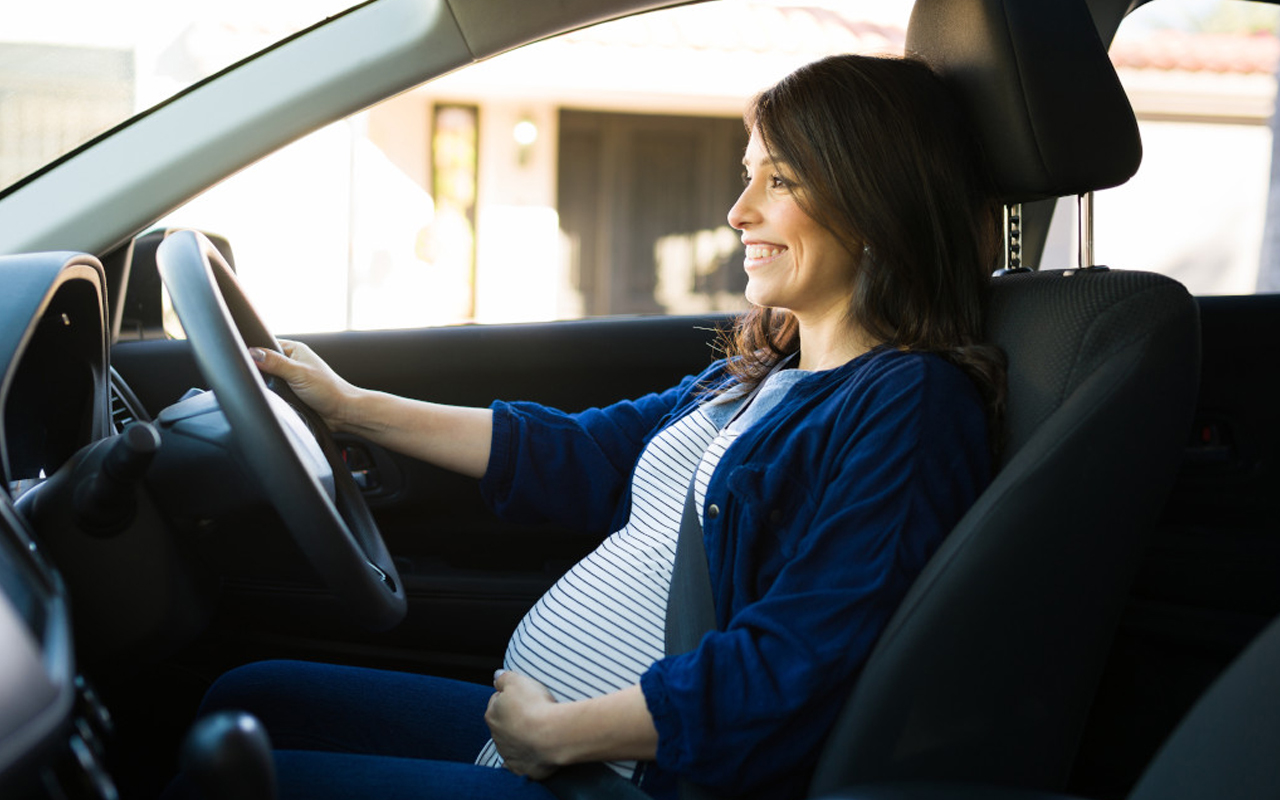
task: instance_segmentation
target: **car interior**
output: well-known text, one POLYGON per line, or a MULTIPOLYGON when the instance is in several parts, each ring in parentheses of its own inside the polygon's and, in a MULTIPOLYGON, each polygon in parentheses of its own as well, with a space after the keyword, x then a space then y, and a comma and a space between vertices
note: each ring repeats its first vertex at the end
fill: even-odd
MULTIPOLYGON (((152 230, 167 210, 304 132, 422 82, 548 36, 664 5, 640 0, 562 2, 372 0, 246 60, 0 193, 0 454, 8 490, 0 493, 0 796, 19 798, 156 798, 182 764, 198 764, 206 798, 274 797, 259 732, 232 719, 195 720, 201 694, 220 673, 256 659, 285 657, 404 670, 487 683, 524 611, 596 542, 562 529, 502 524, 485 509, 475 483, 349 435, 333 435, 286 390, 261 380, 245 349, 277 341, 236 276, 235 243, 210 232, 152 230), (168 338, 162 284, 187 338, 168 338), (323 62, 275 97, 284 75, 323 62)), ((948 79, 972 118, 1006 207, 1006 263, 993 278, 989 334, 1010 359, 1006 441, 996 478, 926 566, 875 647, 818 758, 808 797, 858 799, 1271 797, 1280 792, 1277 672, 1280 662, 1280 560, 1275 372, 1277 296, 1199 297, 1140 263, 1092 264, 1091 193, 1129 180, 1143 157, 1137 121, 1106 50, 1131 0, 915 0, 905 48, 948 79), (1041 258, 1055 203, 1080 205, 1079 261, 1059 264, 1041 258)), ((350 382, 410 397, 479 406, 510 397, 576 410, 663 388, 707 365, 728 315, 712 314, 326 333, 300 336, 350 382)), ((635 788, 587 770, 565 770, 551 788, 563 798, 628 798, 635 788)))

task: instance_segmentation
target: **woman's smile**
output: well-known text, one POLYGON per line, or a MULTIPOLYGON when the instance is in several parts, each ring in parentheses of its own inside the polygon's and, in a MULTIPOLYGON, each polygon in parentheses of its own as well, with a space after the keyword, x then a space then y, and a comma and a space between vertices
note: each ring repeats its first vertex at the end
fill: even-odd
POLYGON ((745 253, 744 268, 748 271, 772 262, 787 252, 788 248, 781 244, 745 242, 745 253))

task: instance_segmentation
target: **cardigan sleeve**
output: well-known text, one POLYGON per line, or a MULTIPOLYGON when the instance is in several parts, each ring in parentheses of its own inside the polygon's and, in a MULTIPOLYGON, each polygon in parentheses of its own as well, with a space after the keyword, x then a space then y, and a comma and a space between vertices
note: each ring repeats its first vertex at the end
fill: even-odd
POLYGON ((715 370, 714 366, 700 376, 689 376, 667 391, 571 414, 531 402, 495 402, 490 459, 480 485, 483 499, 497 515, 508 521, 528 523, 552 522, 576 531, 595 534, 609 533, 625 506, 631 473, 646 442, 666 419, 696 401, 697 387, 715 370))
POLYGON ((788 440, 796 444, 804 435, 826 441, 825 456, 804 455, 809 463, 821 462, 808 486, 795 478, 809 468, 792 458, 739 466, 729 476, 724 528, 717 535, 712 521, 704 521, 721 625, 692 652, 657 661, 642 677, 641 686, 659 734, 658 766, 721 792, 786 797, 788 784, 811 771, 824 737, 876 639, 930 554, 984 487, 990 473, 982 411, 970 387, 950 381, 946 386, 928 385, 931 372, 907 370, 916 380, 883 382, 834 413, 824 438, 798 432, 788 440), (742 550, 772 553, 762 557, 742 550))

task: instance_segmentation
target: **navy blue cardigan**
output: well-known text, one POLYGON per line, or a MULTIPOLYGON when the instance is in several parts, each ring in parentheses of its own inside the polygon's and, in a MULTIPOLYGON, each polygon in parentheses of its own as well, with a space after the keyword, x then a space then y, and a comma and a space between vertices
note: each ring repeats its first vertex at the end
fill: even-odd
MULTIPOLYGON (((725 453, 709 483, 702 521, 719 628, 690 653, 661 659, 640 677, 641 687, 660 736, 656 763, 648 766, 643 786, 655 796, 674 796, 674 775, 735 797, 803 797, 820 746, 874 642, 929 556, 985 487, 991 471, 983 406, 974 385, 960 370, 937 356, 877 349, 835 369, 815 373, 799 381, 781 402, 740 436, 725 453)), ((480 488, 490 506, 506 520, 554 523, 602 536, 623 527, 629 514, 630 472, 653 434, 706 399, 700 388, 726 382, 722 361, 664 392, 573 415, 531 403, 496 403, 491 458, 480 488)))

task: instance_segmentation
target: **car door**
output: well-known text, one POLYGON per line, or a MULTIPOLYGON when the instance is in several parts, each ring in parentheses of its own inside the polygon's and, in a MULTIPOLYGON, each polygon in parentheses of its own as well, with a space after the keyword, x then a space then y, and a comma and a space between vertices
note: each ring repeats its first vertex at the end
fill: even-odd
MULTIPOLYGON (((507 637, 532 602, 609 531, 586 536, 550 527, 517 526, 500 522, 484 507, 476 482, 352 437, 343 436, 349 466, 356 473, 406 587, 410 608, 406 621, 385 634, 371 634, 346 621, 336 603, 300 563, 283 534, 273 541, 244 541, 232 530, 204 545, 224 572, 216 628, 225 641, 221 656, 229 660, 285 654, 325 660, 345 660, 481 679, 500 661, 507 637)), ((486 406, 496 399, 531 400, 572 411, 661 390, 709 364, 722 317, 675 316, 369 332, 350 331, 301 337, 343 375, 359 386, 435 402, 486 406)), ((185 341, 142 340, 118 342, 111 352, 112 364, 152 417, 192 388, 204 386, 185 341)))

